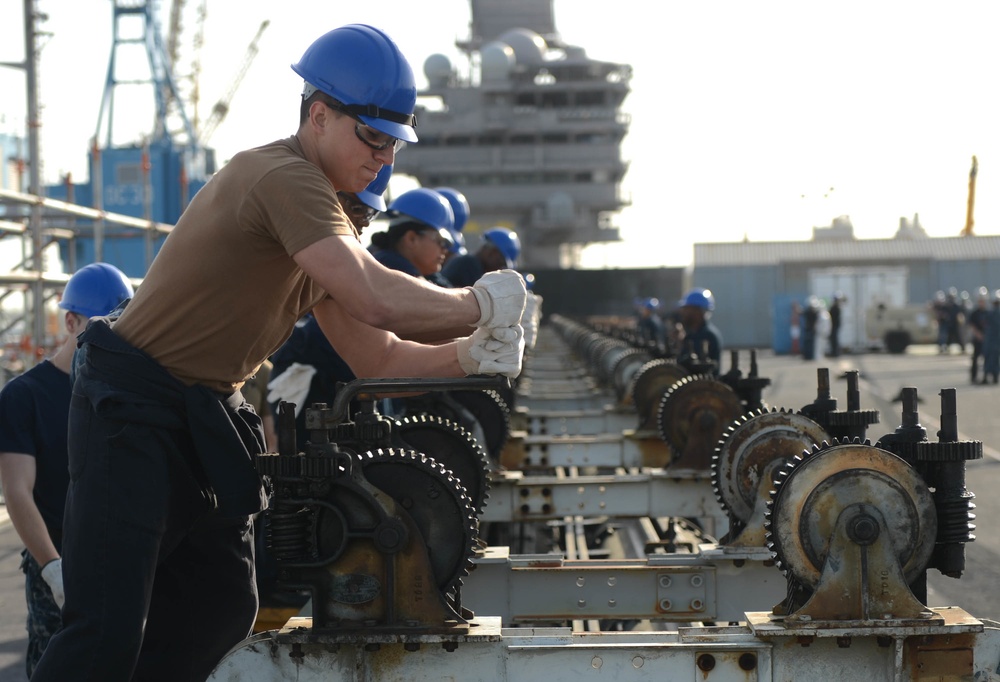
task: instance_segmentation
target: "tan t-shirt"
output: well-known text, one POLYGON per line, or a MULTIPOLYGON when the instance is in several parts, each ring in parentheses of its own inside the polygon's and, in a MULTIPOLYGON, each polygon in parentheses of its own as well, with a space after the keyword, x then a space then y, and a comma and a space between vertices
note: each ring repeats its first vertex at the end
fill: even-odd
POLYGON ((340 207, 334 188, 318 167, 306 160, 296 137, 239 153, 198 192, 163 245, 133 299, 113 328, 128 342, 146 352, 185 384, 203 384, 214 390, 229 393, 237 389, 288 338, 296 321, 323 299, 327 294, 298 267, 291 255, 321 239, 335 235, 358 235, 340 207))

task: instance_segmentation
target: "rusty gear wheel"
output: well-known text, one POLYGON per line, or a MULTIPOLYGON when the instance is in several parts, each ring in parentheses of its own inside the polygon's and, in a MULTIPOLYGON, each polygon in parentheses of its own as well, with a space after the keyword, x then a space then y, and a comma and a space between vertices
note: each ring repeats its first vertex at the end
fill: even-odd
POLYGON ((663 396, 659 404, 658 425, 661 436, 675 454, 671 466, 709 470, 711 466, 711 457, 724 430, 735 420, 743 414, 743 407, 739 398, 730 386, 710 376, 704 375, 691 375, 678 380, 663 396))
POLYGON ((470 432, 452 421, 434 415, 421 414, 404 417, 393 426, 393 438, 397 445, 420 452, 430 457, 456 476, 466 491, 476 513, 481 514, 485 506, 489 488, 489 463, 484 450, 476 441, 470 432))
POLYGON ((655 359, 647 362, 638 369, 632 377, 628 391, 639 418, 639 429, 655 429, 655 416, 661 398, 675 383, 689 373, 673 360, 663 359, 655 359))
POLYGON ((491 390, 463 390, 449 392, 448 395, 472 414, 482 429, 485 439, 484 448, 491 459, 495 462, 499 462, 500 455, 509 438, 511 430, 510 422, 509 405, 498 391, 491 390))
POLYGON ((365 479, 375 487, 390 496, 408 513, 421 532, 420 541, 426 545, 438 589, 444 594, 453 593, 468 573, 478 540, 478 520, 462 485, 444 467, 427 456, 415 451, 394 449, 379 449, 366 452, 359 457, 365 479))
POLYGON ((831 438, 819 424, 804 415, 783 409, 756 410, 743 416, 728 426, 718 442, 712 461, 713 488, 722 507, 740 521, 745 522, 749 520, 756 506, 761 477, 771 470, 776 475, 775 465, 780 468, 797 456, 831 438))
POLYGON ((916 579, 927 566, 934 548, 937 524, 934 504, 929 489, 917 471, 897 456, 859 440, 841 443, 835 439, 832 444, 817 447, 788 463, 779 475, 766 511, 767 544, 782 571, 802 585, 815 588, 820 579, 829 549, 829 544, 842 511, 853 505, 861 503, 876 507, 884 518, 893 549, 908 583, 916 579))

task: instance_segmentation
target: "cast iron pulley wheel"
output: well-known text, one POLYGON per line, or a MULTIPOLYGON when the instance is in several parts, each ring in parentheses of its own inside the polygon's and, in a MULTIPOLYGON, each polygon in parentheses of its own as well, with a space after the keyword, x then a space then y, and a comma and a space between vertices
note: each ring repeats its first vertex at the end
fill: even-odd
POLYGON ((511 432, 509 409, 508 404, 499 392, 492 390, 460 390, 447 392, 449 396, 467 410, 475 418, 483 432, 485 440, 484 446, 490 458, 495 462, 499 462, 500 454, 507 442, 511 432))
POLYGON ((655 359, 647 362, 639 368, 632 378, 629 393, 639 418, 640 426, 653 427, 653 418, 663 395, 679 380, 687 375, 687 371, 671 359, 655 359))
POLYGON ((393 428, 393 435, 397 445, 423 453, 442 465, 456 476, 465 489, 477 515, 483 511, 489 488, 489 462, 483 449, 469 431, 454 422, 434 415, 419 414, 409 416, 397 421, 393 428))
POLYGON ((708 375, 690 375, 679 380, 664 394, 659 404, 658 425, 661 436, 679 458, 686 452, 692 437, 712 445, 704 456, 704 469, 710 468, 712 452, 723 432, 729 425, 743 414, 743 406, 738 396, 730 386, 708 375))
POLYGON ((819 581, 841 513, 864 504, 877 509, 885 524, 876 534, 886 533, 907 583, 912 583, 927 566, 935 545, 937 521, 932 495, 920 474, 898 456, 856 439, 848 444, 834 440, 832 444, 817 447, 788 463, 779 475, 766 511, 767 543, 782 571, 804 585, 815 588, 819 581))
POLYGON ((713 487, 721 505, 743 523, 749 520, 757 504, 761 479, 764 475, 773 479, 778 470, 794 458, 832 438, 821 426, 804 415, 790 411, 772 409, 771 411, 759 410, 743 415, 729 425, 718 442, 712 462, 713 487))
POLYGON ((376 488, 388 495, 408 513, 421 533, 421 538, 415 540, 426 545, 437 586, 443 595, 453 592, 468 573, 478 540, 478 520, 463 487, 442 465, 416 451, 389 448, 369 451, 360 456, 364 478, 376 488))

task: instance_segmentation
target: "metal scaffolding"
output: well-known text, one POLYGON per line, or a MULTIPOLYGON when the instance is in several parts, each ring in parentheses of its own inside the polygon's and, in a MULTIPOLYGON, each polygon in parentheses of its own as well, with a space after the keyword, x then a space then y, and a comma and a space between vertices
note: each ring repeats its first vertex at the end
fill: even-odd
MULTIPOLYGON (((15 236, 21 238, 23 258, 6 274, 0 274, 0 304, 5 304, 12 295, 23 295, 23 305, 7 306, 19 312, 0 322, 0 339, 10 340, 11 334, 20 331, 19 346, 26 352, 23 360, 28 367, 39 361, 46 340, 45 303, 60 294, 70 274, 46 270, 45 249, 65 241, 71 242, 84 234, 95 238, 95 253, 101 253, 100 245, 106 223, 139 230, 151 235, 170 232, 170 225, 45 198, 42 189, 39 157, 40 141, 40 113, 37 77, 39 24, 47 17, 36 9, 37 0, 24 0, 25 59, 19 62, 0 62, 0 66, 23 70, 26 76, 27 114, 27 146, 28 192, 0 189, 0 240, 15 236), (76 218, 84 218, 84 224, 78 226, 76 218)), ((71 272, 78 264, 67 263, 71 272)))

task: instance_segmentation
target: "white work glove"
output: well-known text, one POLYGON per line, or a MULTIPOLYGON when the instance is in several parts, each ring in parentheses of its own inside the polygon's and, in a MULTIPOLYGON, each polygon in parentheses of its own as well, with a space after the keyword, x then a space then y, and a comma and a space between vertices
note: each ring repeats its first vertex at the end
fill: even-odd
POLYGON ((292 363, 286 370, 276 377, 273 377, 267 386, 269 390, 267 397, 269 404, 283 401, 294 404, 296 417, 300 414, 309 391, 313 377, 317 371, 314 366, 297 363, 292 363))
POLYGON ((62 559, 58 558, 48 562, 41 570, 41 576, 50 588, 55 601, 58 607, 62 610, 65 600, 65 594, 63 582, 62 565, 62 559))
POLYGON ((529 292, 527 295, 525 309, 523 313, 521 323, 524 330, 524 337, 526 349, 530 350, 534 348, 537 338, 538 327, 540 322, 540 305, 541 298, 529 292))
POLYGON ((524 347, 523 329, 517 324, 516 326, 491 329, 480 327, 470 336, 458 340, 457 345, 458 360, 465 374, 502 374, 511 378, 517 377, 520 372, 524 347))
POLYGON ((495 328, 513 326, 520 323, 525 304, 527 292, 524 280, 518 272, 509 269, 491 272, 484 275, 470 288, 476 297, 481 311, 481 317, 475 326, 495 328))

